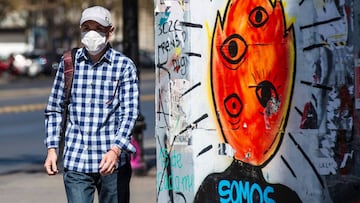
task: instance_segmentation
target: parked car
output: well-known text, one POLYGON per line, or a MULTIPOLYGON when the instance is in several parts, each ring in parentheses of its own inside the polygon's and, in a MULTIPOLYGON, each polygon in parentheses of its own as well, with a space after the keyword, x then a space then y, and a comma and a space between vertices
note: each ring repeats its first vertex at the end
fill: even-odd
POLYGON ((0 60, 0 76, 3 76, 4 74, 9 75, 16 76, 21 74, 19 69, 14 64, 15 58, 13 54, 10 54, 7 59, 4 59, 0 60))
POLYGON ((30 59, 36 64, 41 67, 39 70, 40 72, 36 73, 38 74, 51 75, 55 74, 57 65, 62 55, 55 52, 42 50, 35 50, 33 51, 25 54, 25 56, 29 59, 30 59))
POLYGON ((14 67, 18 70, 20 74, 25 76, 34 77, 40 74, 43 70, 41 63, 43 63, 42 59, 41 59, 34 57, 28 53, 24 53, 26 54, 18 54, 14 55, 14 63, 13 61, 14 67))
POLYGON ((6 61, 0 61, 0 73, 6 72, 7 71, 9 67, 9 63, 6 61))

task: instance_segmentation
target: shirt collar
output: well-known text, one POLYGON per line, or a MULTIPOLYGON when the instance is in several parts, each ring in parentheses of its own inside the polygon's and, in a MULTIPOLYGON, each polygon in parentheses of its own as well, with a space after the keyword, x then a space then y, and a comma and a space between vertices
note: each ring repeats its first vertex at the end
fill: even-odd
MULTIPOLYGON (((109 42, 106 48, 105 47, 106 51, 104 54, 97 63, 101 62, 105 62, 109 64, 111 63, 112 49, 111 44, 110 46, 109 42)), ((79 61, 77 62, 82 61, 86 60, 85 61, 91 60, 90 59, 87 54, 87 52, 85 48, 82 48, 81 52, 77 60, 79 61)))

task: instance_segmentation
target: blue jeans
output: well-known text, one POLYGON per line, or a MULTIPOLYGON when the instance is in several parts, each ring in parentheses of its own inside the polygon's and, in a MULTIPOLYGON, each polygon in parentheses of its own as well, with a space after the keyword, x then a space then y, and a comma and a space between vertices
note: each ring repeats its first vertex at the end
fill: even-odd
POLYGON ((129 185, 132 171, 130 163, 126 163, 125 165, 120 167, 114 171, 114 173, 107 176, 102 176, 98 173, 83 173, 79 172, 71 171, 65 169, 63 176, 66 194, 68 203, 92 203, 94 199, 94 193, 96 189, 98 191, 99 203, 129 203, 130 196, 130 192, 129 185))

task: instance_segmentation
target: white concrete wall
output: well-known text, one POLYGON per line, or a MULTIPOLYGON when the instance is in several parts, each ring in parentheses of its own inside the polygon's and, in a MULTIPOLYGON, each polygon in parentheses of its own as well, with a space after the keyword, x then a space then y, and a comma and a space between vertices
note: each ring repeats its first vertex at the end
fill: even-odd
POLYGON ((357 133, 358 127, 354 104, 355 91, 359 88, 354 85, 354 41, 349 37, 354 31, 354 11, 353 1, 254 0, 250 1, 229 0, 211 1, 179 1, 155 0, 156 119, 157 159, 157 188, 158 202, 354 202, 360 200, 356 187, 359 183, 358 159, 359 151, 356 146, 360 142, 357 133))

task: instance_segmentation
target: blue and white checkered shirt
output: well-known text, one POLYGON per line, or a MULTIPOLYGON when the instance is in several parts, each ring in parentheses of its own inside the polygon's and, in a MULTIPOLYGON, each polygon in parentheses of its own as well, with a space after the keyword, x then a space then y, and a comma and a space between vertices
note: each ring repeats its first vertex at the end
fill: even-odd
MULTIPOLYGON (((112 146, 116 145, 122 149, 120 160, 120 165, 125 163, 125 154, 135 152, 134 146, 130 143, 132 130, 139 112, 139 95, 137 71, 133 62, 122 54, 109 46, 106 52, 101 59, 94 65, 85 53, 85 48, 77 49, 74 66, 75 70, 69 107, 69 118, 66 131, 63 162, 65 169, 87 173, 99 173, 99 164, 103 156, 112 146)), ((65 98, 64 89, 64 62, 62 58, 59 66, 45 112, 45 120, 46 136, 45 143, 48 148, 58 148, 61 122, 63 109, 62 104, 65 98)))

